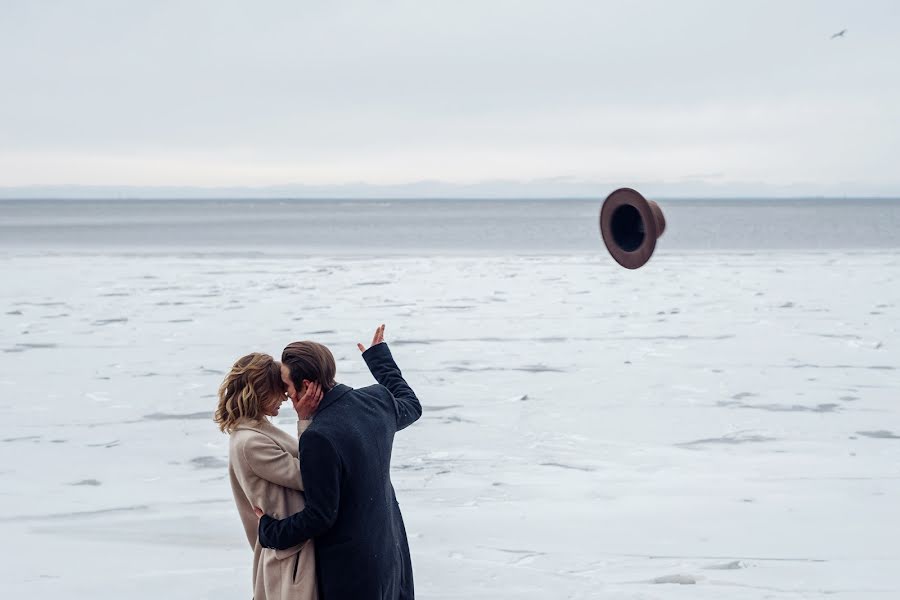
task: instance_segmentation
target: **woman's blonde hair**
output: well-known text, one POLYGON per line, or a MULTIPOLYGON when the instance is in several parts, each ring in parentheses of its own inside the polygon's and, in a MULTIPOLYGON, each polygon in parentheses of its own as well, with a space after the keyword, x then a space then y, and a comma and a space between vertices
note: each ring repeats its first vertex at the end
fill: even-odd
POLYGON ((281 377, 280 365, 268 354, 260 353, 251 353, 237 360, 221 385, 218 392, 218 405, 214 415, 214 421, 218 424, 221 431, 231 434, 240 420, 258 421, 265 417, 263 407, 275 396, 284 396, 285 387, 281 377))

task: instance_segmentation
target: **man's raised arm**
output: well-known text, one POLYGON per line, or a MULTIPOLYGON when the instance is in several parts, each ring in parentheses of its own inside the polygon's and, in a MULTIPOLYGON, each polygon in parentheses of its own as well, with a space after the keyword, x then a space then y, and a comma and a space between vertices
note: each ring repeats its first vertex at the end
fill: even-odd
POLYGON ((403 378, 400 370, 393 358, 387 344, 383 341, 374 345, 364 352, 363 356, 372 374, 378 382, 388 390, 393 398, 397 415, 397 429, 401 430, 419 419, 422 413, 422 407, 415 393, 403 378))

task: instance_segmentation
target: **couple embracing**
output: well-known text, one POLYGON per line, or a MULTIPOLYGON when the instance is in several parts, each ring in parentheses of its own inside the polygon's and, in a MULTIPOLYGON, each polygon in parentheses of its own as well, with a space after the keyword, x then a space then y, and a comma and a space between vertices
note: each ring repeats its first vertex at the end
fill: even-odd
POLYGON ((332 354, 324 345, 308 341, 291 343, 284 350, 280 364, 267 354, 254 353, 237 360, 220 388, 215 420, 230 436, 229 471, 234 498, 249 542, 254 551, 253 572, 254 600, 325 600, 414 599, 412 569, 405 528, 389 474, 394 434, 419 419, 422 410, 418 398, 403 378, 383 338, 385 325, 380 325, 369 348, 357 345, 377 384, 357 389, 335 382, 336 365, 332 354), (276 416, 283 401, 289 398, 297 414, 297 438, 276 426, 267 418, 276 416))

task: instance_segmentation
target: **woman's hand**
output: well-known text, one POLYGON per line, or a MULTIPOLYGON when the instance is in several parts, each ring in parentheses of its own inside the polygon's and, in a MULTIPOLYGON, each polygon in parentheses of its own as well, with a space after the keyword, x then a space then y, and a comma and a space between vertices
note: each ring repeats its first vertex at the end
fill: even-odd
MULTIPOLYGON (((383 324, 376 329, 371 346, 374 346, 384 342, 384 335, 385 325, 383 324)), ((361 352, 365 352, 366 350, 365 346, 361 343, 358 343, 358 348, 361 352)))
POLYGON ((256 515, 258 520, 260 520, 263 515, 265 514, 263 510, 257 507, 254 507, 254 511, 256 515))
POLYGON ((316 411, 323 396, 322 388, 318 382, 307 382, 304 394, 296 402, 292 399, 292 404, 300 420, 308 420, 316 411))

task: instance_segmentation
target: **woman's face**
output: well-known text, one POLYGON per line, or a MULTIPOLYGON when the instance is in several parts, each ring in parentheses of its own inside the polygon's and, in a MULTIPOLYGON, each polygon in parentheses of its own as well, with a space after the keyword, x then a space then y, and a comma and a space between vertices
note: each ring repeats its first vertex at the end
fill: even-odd
MULTIPOLYGON (((273 417, 278 415, 280 407, 285 400, 287 400, 287 393, 275 393, 262 408, 265 415, 273 417)), ((276 363, 280 369, 281 365, 276 363)))
POLYGON ((281 394, 276 394, 264 405, 263 410, 264 414, 271 417, 274 417, 278 415, 281 404, 288 398, 281 394))

